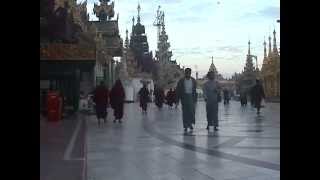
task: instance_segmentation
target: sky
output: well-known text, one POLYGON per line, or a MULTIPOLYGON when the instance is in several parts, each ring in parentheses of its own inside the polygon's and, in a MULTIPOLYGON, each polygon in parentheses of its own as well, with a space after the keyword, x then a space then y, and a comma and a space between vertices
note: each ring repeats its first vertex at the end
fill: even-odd
MULTIPOLYGON (((280 46, 280 24, 276 22, 280 17, 280 0, 110 0, 115 2, 115 14, 119 13, 119 29, 121 37, 125 40, 125 34, 126 28, 131 33, 133 15, 137 20, 137 7, 140 2, 141 10, 140 15, 142 24, 145 25, 150 51, 154 52, 157 48, 157 29, 153 24, 159 4, 165 15, 165 25, 170 44, 170 49, 173 53, 172 60, 176 60, 182 66, 193 68, 193 73, 198 70, 200 78, 208 72, 211 62, 211 56, 218 71, 225 77, 229 78, 236 72, 241 72, 245 65, 248 48, 248 41, 250 38, 251 44, 251 54, 258 56, 258 67, 261 68, 263 59, 263 45, 264 37, 267 43, 269 34, 273 38, 272 32, 275 28, 278 49, 280 46)), ((87 0, 87 8, 90 15, 90 20, 97 20, 92 10, 95 3, 99 4, 99 0, 87 0)), ((79 3, 84 0, 78 0, 79 3)))

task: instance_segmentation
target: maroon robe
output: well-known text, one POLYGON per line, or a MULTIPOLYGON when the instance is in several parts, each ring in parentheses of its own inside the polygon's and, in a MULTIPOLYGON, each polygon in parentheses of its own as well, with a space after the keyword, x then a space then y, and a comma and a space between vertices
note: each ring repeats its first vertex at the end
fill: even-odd
POLYGON ((115 84, 110 93, 110 104, 113 109, 114 109, 114 113, 115 119, 122 119, 123 115, 124 104, 125 98, 125 93, 124 89, 120 80, 117 80, 115 84))

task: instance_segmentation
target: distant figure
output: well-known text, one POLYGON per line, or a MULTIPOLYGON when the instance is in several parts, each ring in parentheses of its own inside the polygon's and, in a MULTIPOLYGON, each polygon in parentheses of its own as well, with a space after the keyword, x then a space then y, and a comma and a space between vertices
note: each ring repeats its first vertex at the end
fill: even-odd
POLYGON ((222 102, 221 91, 221 89, 218 89, 218 96, 217 94, 218 98, 218 103, 222 102))
POLYGON ((227 104, 229 104, 230 96, 228 89, 225 88, 223 91, 224 101, 225 106, 227 104))
POLYGON ((159 87, 156 87, 155 90, 154 94, 155 96, 155 103, 158 108, 161 109, 163 105, 165 97, 163 89, 159 87))
POLYGON ((245 91, 241 91, 240 94, 240 100, 241 106, 246 106, 247 104, 247 93, 245 91))
POLYGON ((80 105, 79 109, 82 111, 84 111, 87 107, 86 97, 83 91, 80 91, 80 98, 79 105, 80 105))
POLYGON ((195 79, 191 77, 191 69, 186 67, 185 72, 185 77, 179 80, 176 90, 177 90, 177 97, 180 101, 181 99, 183 118, 183 122, 184 132, 188 132, 187 131, 189 127, 192 132, 193 128, 192 124, 195 124, 195 105, 197 100, 196 85, 196 81, 195 79))
POLYGON ((265 94, 262 86, 259 80, 257 78, 255 86, 253 86, 251 90, 252 100, 254 107, 257 108, 257 114, 260 114, 261 103, 262 99, 265 99, 265 94))
POLYGON ((119 123, 122 123, 121 118, 122 120, 123 114, 124 105, 125 97, 125 92, 122 84, 120 80, 118 79, 115 83, 115 84, 111 90, 110 95, 110 104, 111 106, 114 110, 114 114, 115 118, 113 122, 115 123, 117 119, 119 123))
POLYGON ((149 101, 149 92, 147 88, 146 84, 143 84, 143 87, 140 89, 138 95, 139 93, 140 103, 140 107, 142 108, 142 112, 146 114, 147 112, 147 104, 149 101))
POLYGON ((210 126, 214 126, 214 130, 217 131, 218 129, 218 104, 219 86, 217 82, 215 80, 215 76, 214 72, 210 71, 211 72, 208 72, 207 76, 209 80, 203 85, 203 93, 206 104, 207 120, 208 124, 207 125, 207 129, 209 132, 209 128, 210 126))
POLYGON ((107 121, 107 112, 108 98, 109 94, 108 90, 105 86, 103 81, 101 81, 99 86, 95 89, 94 94, 94 98, 93 98, 96 105, 96 113, 98 121, 98 125, 100 126, 100 119, 104 119, 104 123, 108 122, 107 121))
POLYGON ((41 105, 42 115, 45 116, 47 115, 47 110, 46 112, 47 106, 47 91, 45 90, 43 90, 41 96, 41 105))
POLYGON ((174 101, 175 105, 176 110, 177 109, 179 104, 179 98, 177 97, 177 93, 176 88, 173 92, 174 101))
POLYGON ((249 95, 248 96, 250 100, 250 103, 252 107, 255 107, 254 101, 254 97, 252 96, 254 96, 253 89, 253 85, 249 90, 249 95))
POLYGON ((171 87, 170 89, 167 93, 166 98, 168 106, 172 107, 174 102, 175 102, 175 97, 176 99, 174 91, 173 91, 171 87))

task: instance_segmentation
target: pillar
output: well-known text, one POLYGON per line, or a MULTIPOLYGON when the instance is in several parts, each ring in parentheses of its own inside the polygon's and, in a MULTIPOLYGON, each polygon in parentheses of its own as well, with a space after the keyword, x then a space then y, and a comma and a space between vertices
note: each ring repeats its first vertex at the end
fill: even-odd
POLYGON ((75 75, 74 88, 73 87, 74 91, 74 98, 73 96, 74 101, 73 103, 74 111, 77 111, 79 107, 79 102, 80 94, 79 90, 80 92, 80 69, 77 68, 75 71, 75 75))

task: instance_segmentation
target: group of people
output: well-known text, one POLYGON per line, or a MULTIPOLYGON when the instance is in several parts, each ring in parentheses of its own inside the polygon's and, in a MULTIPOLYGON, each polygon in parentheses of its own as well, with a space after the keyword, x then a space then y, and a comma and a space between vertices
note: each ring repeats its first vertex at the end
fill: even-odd
MULTIPOLYGON (((185 77, 179 80, 177 87, 177 99, 181 100, 182 110, 183 122, 184 132, 187 133, 189 128, 192 133, 195 122, 195 108, 197 100, 196 85, 196 81, 191 75, 191 69, 186 67, 185 72, 185 77)), ((214 126, 214 130, 218 130, 218 111, 219 95, 220 89, 219 85, 215 79, 215 73, 211 71, 207 73, 208 80, 203 86, 203 95, 206 103, 207 121, 207 130, 210 130, 210 127, 214 126)))
POLYGON ((173 104, 177 105, 176 106, 177 108, 178 102, 176 94, 176 91, 171 88, 170 89, 167 93, 166 96, 163 89, 158 87, 156 87, 154 93, 155 99, 155 103, 158 108, 161 109, 164 103, 168 105, 169 107, 173 107, 173 104))
MULTIPOLYGON (((171 89, 168 91, 167 96, 164 95, 164 91, 160 88, 156 88, 154 93, 155 97, 155 104, 160 108, 161 108, 165 100, 171 108, 175 102, 177 104, 181 101, 182 109, 182 115, 184 132, 188 132, 188 128, 192 133, 195 123, 195 107, 197 102, 196 81, 191 75, 191 68, 186 68, 184 77, 178 81, 177 86, 175 90, 171 89)), ((104 119, 106 123, 107 108, 110 99, 110 106, 114 109, 115 123, 117 119, 121 124, 122 120, 125 97, 125 92, 120 80, 117 80, 115 84, 109 93, 108 89, 101 82, 100 86, 95 89, 94 94, 94 101, 96 104, 96 110, 99 126, 100 124, 100 119, 104 119)), ((203 94, 206 105, 207 128, 208 132, 213 125, 215 131, 218 131, 218 109, 221 98, 220 94, 221 88, 219 84, 215 79, 215 73, 211 70, 207 75, 208 81, 205 82, 203 86, 203 94)), ((260 112, 262 98, 265 98, 263 88, 258 79, 255 86, 251 90, 252 99, 254 104, 257 109, 258 115, 260 112)), ((148 103, 151 102, 150 93, 147 87, 147 84, 143 84, 143 86, 138 92, 141 110, 146 115, 148 103)), ((223 91, 225 104, 229 104, 229 94, 227 91, 223 91)))
MULTIPOLYGON (((182 108, 183 123, 184 131, 187 132, 189 128, 192 133, 195 122, 195 108, 197 100, 196 85, 196 81, 191 75, 191 69, 186 67, 185 72, 185 77, 179 80, 176 90, 177 92, 177 99, 181 100, 182 108)), ((218 122, 218 109, 221 98, 220 94, 221 88, 219 84, 215 79, 215 73, 211 70, 207 75, 208 81, 205 82, 203 86, 203 93, 204 99, 206 103, 207 127, 208 132, 213 125, 215 131, 217 131, 219 123, 218 122)), ((259 80, 257 78, 256 83, 250 90, 251 98, 252 102, 255 108, 257 108, 257 113, 260 113, 261 106, 261 102, 265 97, 264 91, 262 86, 259 80)), ((224 96, 224 104, 229 104, 230 96, 229 92, 225 88, 223 92, 224 96)))
MULTIPOLYGON (((177 98, 176 91, 171 88, 170 89, 167 93, 166 96, 163 89, 158 87, 155 87, 154 94, 154 101, 156 106, 160 109, 162 109, 164 103, 168 105, 169 107, 173 107, 173 104, 175 104, 176 109, 177 107, 179 102, 177 98)), ((146 115, 147 111, 148 102, 151 102, 151 97, 150 99, 151 94, 148 89, 147 86, 147 84, 144 84, 142 88, 140 89, 138 93, 140 102, 140 107, 142 108, 142 112, 146 115)))
POLYGON ((105 124, 107 121, 107 108, 109 104, 110 104, 114 111, 114 124, 118 120, 119 123, 122 123, 123 112, 125 99, 125 91, 122 84, 120 80, 117 80, 112 88, 110 92, 109 92, 108 88, 104 85, 104 82, 100 82, 100 85, 94 90, 93 95, 93 100, 95 104, 95 108, 98 121, 98 125, 100 126, 101 122, 100 120, 103 119, 105 124))
MULTIPOLYGON (((262 107, 261 103, 264 98, 265 100, 265 95, 261 82, 257 78, 256 83, 249 91, 249 93, 250 101, 251 105, 257 109, 257 114, 260 114, 260 110, 262 107)), ((241 106, 246 106, 248 99, 247 101, 248 96, 247 92, 243 91, 241 91, 240 94, 240 100, 241 106)))

